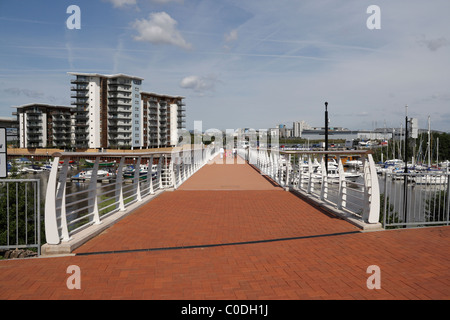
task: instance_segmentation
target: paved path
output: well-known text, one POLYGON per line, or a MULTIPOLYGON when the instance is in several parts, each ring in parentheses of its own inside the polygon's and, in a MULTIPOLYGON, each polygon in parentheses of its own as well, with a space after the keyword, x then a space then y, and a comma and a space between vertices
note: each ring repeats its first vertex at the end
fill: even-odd
POLYGON ((322 212, 291 193, 284 191, 260 175, 247 164, 224 165, 214 164, 205 166, 174 192, 165 192, 77 250, 75 256, 52 258, 0 261, 0 299, 222 299, 450 299, 450 227, 442 227, 372 232, 361 232, 351 224, 322 212), (66 272, 69 265, 78 265, 81 271, 81 289, 68 290, 66 283, 70 275, 66 272), (372 265, 379 266, 381 274, 381 289, 367 289, 367 268, 372 265))

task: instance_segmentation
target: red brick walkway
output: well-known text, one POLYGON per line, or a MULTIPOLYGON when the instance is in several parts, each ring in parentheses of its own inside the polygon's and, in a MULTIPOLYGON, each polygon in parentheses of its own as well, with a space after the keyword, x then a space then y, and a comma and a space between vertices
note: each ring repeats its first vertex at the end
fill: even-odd
POLYGON ((137 210, 105 232, 78 249, 77 256, 0 261, 0 299, 227 299, 450 299, 450 253, 448 249, 450 228, 442 227, 362 233, 346 222, 323 213, 292 194, 275 186, 247 165, 226 165, 213 164, 204 167, 174 192, 166 192, 137 210), (69 276, 66 272, 68 265, 78 265, 81 271, 81 289, 69 290, 65 283, 69 276), (381 272, 381 289, 368 290, 366 282, 370 275, 366 272, 369 265, 378 265, 381 272))

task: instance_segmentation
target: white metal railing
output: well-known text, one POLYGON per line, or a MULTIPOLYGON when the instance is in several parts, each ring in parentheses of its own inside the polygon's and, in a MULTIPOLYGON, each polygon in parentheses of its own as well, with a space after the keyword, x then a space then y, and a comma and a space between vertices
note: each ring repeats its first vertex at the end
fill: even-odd
POLYGON ((408 173, 400 172, 383 173, 380 187, 382 188, 382 215, 383 225, 388 228, 396 228, 439 225, 450 225, 450 173, 442 171, 425 171, 415 172, 411 169, 408 173))
POLYGON ((115 153, 81 153, 73 152, 55 153, 47 187, 45 203, 45 227, 46 243, 51 244, 57 244, 71 240, 71 236, 90 226, 101 223, 102 219, 110 216, 119 211, 123 211, 133 203, 142 201, 159 190, 170 188, 177 188, 217 154, 218 150, 212 146, 204 148, 175 148, 169 152, 115 153), (95 158, 92 169, 89 176, 83 176, 87 182, 81 190, 74 190, 69 173, 70 159, 95 158), (101 158, 117 159, 114 169, 102 176, 101 158), (127 175, 127 167, 131 163, 135 169, 131 176, 127 175), (106 183, 98 183, 99 179, 106 183))
POLYGON ((260 170, 261 174, 268 176, 283 187, 299 191, 316 201, 325 202, 363 222, 371 224, 379 223, 380 207, 380 192, 376 168, 371 153, 366 151, 284 151, 265 149, 241 148, 237 150, 239 155, 260 170), (362 163, 353 170, 343 168, 350 157, 358 158, 362 163), (326 170, 325 158, 328 154, 328 170, 326 170))
POLYGON ((41 220, 40 183, 40 179, 2 179, 0 182, 0 249, 7 249, 5 250, 24 248, 33 248, 37 249, 37 254, 40 255, 41 237, 41 230, 40 226, 41 220))

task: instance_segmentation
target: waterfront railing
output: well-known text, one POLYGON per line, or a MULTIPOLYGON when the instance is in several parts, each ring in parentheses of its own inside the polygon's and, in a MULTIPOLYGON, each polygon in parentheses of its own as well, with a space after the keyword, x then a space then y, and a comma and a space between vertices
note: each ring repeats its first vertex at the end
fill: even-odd
POLYGON ((334 210, 350 221, 358 223, 379 225, 380 205, 380 192, 376 168, 371 152, 363 150, 335 151, 281 151, 276 149, 250 148, 240 148, 237 153, 255 167, 263 174, 267 176, 283 187, 299 193, 309 199, 334 210), (355 163, 355 167, 343 168, 351 163, 355 163))
POLYGON ((41 214, 40 179, 2 179, 0 182, 0 250, 31 249, 36 251, 37 255, 40 255, 41 235, 41 214))
POLYGON ((442 171, 420 171, 418 172, 384 172, 382 175, 381 185, 382 191, 382 219, 383 225, 387 228, 419 227, 423 226, 450 225, 450 173, 442 171))
POLYGON ((171 188, 176 189, 217 154, 218 150, 213 146, 201 148, 193 148, 189 147, 175 148, 171 151, 158 152, 124 153, 101 152, 97 153, 65 152, 54 153, 52 165, 47 187, 45 203, 45 233, 47 244, 54 245, 69 241, 72 236, 91 226, 100 224, 102 220, 118 212, 123 211, 132 204, 143 201, 157 192, 171 188), (74 192, 68 183, 72 180, 68 173, 71 159, 95 158, 86 189, 74 192), (117 164, 111 176, 104 177, 99 175, 102 162, 105 158, 109 160, 116 159, 117 164), (131 176, 128 180, 124 175, 126 169, 131 163, 135 169, 131 176), (147 172, 139 170, 143 166, 147 168, 147 172), (98 183, 104 180, 108 179, 108 183, 98 183))

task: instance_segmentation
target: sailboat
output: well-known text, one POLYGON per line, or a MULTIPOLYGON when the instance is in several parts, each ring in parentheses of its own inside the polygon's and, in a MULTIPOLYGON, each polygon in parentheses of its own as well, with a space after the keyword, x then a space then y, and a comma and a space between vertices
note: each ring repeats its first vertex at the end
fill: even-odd
MULTIPOLYGON (((428 165, 426 168, 426 174, 419 174, 414 177, 414 182, 419 185, 442 185, 447 183, 447 176, 442 171, 437 168, 433 168, 431 162, 432 164, 431 153, 431 133, 430 116, 428 116, 428 141, 427 145, 428 161, 428 165)), ((437 154, 439 151, 439 141, 437 138, 437 154)), ((437 164, 438 162, 438 154, 437 156, 437 164)))

